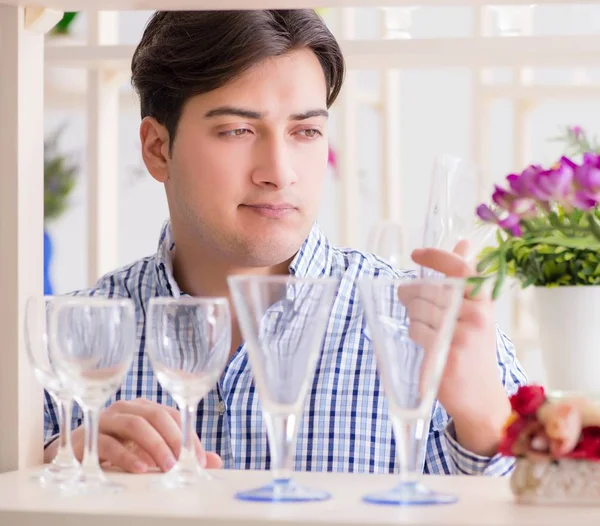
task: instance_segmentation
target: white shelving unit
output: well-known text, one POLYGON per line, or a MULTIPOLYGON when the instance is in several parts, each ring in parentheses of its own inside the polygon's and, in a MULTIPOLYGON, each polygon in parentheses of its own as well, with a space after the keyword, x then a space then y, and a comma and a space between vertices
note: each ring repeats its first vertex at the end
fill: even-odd
MULTIPOLYGON (((29 295, 42 293, 43 167, 44 57, 47 67, 75 66, 87 69, 90 88, 86 101, 90 136, 89 168, 90 185, 89 280, 114 266, 116 223, 102 213, 108 198, 115 191, 117 135, 114 130, 118 110, 120 75, 127 72, 134 47, 117 44, 113 34, 114 24, 110 14, 96 11, 167 9, 224 9, 251 8, 342 7, 341 39, 350 69, 378 69, 386 78, 388 89, 378 94, 359 94, 351 72, 339 105, 346 143, 340 154, 343 203, 342 209, 343 243, 353 244, 357 229, 350 212, 359 201, 355 156, 351 133, 354 123, 352 108, 356 100, 367 100, 381 111, 388 142, 384 149, 383 194, 399 192, 401 173, 390 152, 398 133, 392 122, 384 120, 393 107, 394 70, 456 66, 473 68, 475 85, 474 150, 477 162, 486 163, 486 125, 490 102, 497 98, 512 98, 518 109, 515 131, 516 159, 519 163, 528 157, 523 134, 532 102, 559 97, 600 98, 600 85, 538 86, 528 83, 527 68, 548 66, 585 67, 600 66, 600 36, 570 37, 527 36, 512 38, 481 36, 489 21, 484 0, 377 0, 377 6, 470 6, 477 10, 473 38, 412 40, 352 40, 352 7, 373 7, 373 0, 175 0, 0 0, 0 295, 0 459, 0 472, 26 469, 41 462, 42 398, 27 363, 21 329, 24 301, 29 295), (91 12, 91 41, 80 47, 44 47, 44 34, 60 19, 63 10, 91 12), (516 82, 495 86, 486 80, 485 67, 504 66, 513 69, 516 82)), ((493 0, 494 5, 531 5, 528 0, 493 0)), ((399 222, 403 217, 388 202, 383 213, 399 222)), ((566 0, 540 0, 537 5, 564 4, 566 0)), ((444 524, 444 516, 437 516, 428 523, 444 524)), ((580 4, 599 3, 591 0, 580 0, 580 4)), ((489 180, 481 184, 489 188, 489 180)))

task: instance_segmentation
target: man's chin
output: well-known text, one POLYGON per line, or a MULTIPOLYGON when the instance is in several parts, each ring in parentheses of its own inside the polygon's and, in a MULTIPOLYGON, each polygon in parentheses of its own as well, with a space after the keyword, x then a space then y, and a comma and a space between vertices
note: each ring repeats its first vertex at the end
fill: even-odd
POLYGON ((250 268, 287 267, 300 249, 304 240, 299 241, 297 244, 291 244, 288 239, 284 244, 263 242, 264 240, 258 243, 251 241, 240 256, 239 260, 240 266, 250 268))

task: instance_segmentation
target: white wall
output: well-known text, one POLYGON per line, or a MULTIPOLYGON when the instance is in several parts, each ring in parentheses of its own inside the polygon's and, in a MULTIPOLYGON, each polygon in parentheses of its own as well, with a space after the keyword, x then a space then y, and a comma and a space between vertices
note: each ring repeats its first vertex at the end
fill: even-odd
MULTIPOLYGON (((404 71, 401 92, 401 113, 397 116, 402 126, 402 140, 398 147, 403 173, 403 192, 398 197, 398 206, 402 207, 410 246, 415 247, 420 244, 433 157, 442 152, 471 158, 471 79, 469 71, 458 69, 404 71)), ((123 108, 119 132, 121 136, 119 214, 119 264, 125 264, 155 251, 160 226, 167 216, 167 209, 161 186, 144 173, 137 140, 139 117, 136 106, 123 108)), ((83 110, 66 110, 48 108, 46 126, 49 132, 60 122, 67 121, 69 126, 63 140, 64 150, 77 154, 83 168, 79 185, 68 213, 49 227, 57 247, 52 276, 58 293, 86 286, 85 263, 85 122, 83 110)), ((561 100, 542 103, 532 116, 532 161, 550 162, 560 153, 560 147, 547 141, 563 125, 578 124, 600 134, 600 101, 561 100)), ((379 137, 378 117, 372 109, 360 107, 358 133, 360 149, 361 194, 365 200, 363 205, 359 248, 366 248, 369 231, 379 218, 379 137)), ((535 32, 542 34, 579 34, 600 32, 600 6, 571 7, 562 5, 536 9, 535 32)), ((422 8, 415 16, 413 36, 427 38, 439 36, 469 36, 473 21, 472 14, 468 8, 422 8)), ((511 155, 512 106, 509 101, 499 101, 493 106, 492 155, 493 177, 498 180, 515 167, 511 155)), ((332 173, 327 183, 320 221, 335 243, 337 236, 337 185, 332 173)), ((122 43, 137 43, 149 13, 121 14, 120 34, 122 43)), ((359 38, 374 37, 378 28, 375 9, 361 9, 359 13, 359 38)), ((537 81, 568 83, 573 72, 557 70, 536 71, 537 81)), ((510 309, 507 301, 498 304, 499 323, 510 332, 510 309)), ((371 72, 363 72, 360 84, 375 90, 378 76, 371 72)), ((600 70, 590 71, 592 81, 600 82, 600 70)), ((83 34, 85 21, 79 20, 75 33, 83 34)), ((506 78, 506 72, 497 71, 497 79, 506 78)), ((336 144, 335 129, 332 144, 336 144)))

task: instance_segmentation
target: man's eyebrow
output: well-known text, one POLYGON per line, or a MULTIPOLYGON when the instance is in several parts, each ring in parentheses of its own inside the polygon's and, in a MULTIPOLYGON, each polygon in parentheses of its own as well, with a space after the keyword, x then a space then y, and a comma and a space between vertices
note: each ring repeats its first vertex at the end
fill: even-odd
POLYGON ((230 106, 223 106, 212 109, 205 114, 205 118, 212 118, 222 116, 235 116, 248 119, 253 119, 258 120, 265 116, 263 113, 251 110, 230 106))
POLYGON ((302 113, 290 115, 290 119, 295 121, 304 120, 315 117, 322 117, 329 118, 329 112, 324 109, 313 109, 302 113))
MULTIPOLYGON (((212 109, 205 114, 205 118, 213 118, 221 116, 234 116, 249 119, 258 120, 265 117, 264 113, 238 107, 230 106, 223 106, 212 109)), ((329 113, 326 109, 313 109, 303 112, 291 115, 289 120, 296 121, 301 121, 316 117, 322 117, 329 118, 329 113)))

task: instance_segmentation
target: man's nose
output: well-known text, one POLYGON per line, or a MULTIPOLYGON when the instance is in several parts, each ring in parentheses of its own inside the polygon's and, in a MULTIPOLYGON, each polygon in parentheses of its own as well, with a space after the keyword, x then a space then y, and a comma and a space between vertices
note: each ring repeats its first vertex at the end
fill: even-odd
POLYGON ((270 186, 278 188, 284 188, 295 183, 297 178, 293 165, 289 145, 287 145, 284 138, 271 138, 265 140, 260 146, 257 154, 258 158, 253 174, 253 182, 258 185, 263 186, 270 186))

